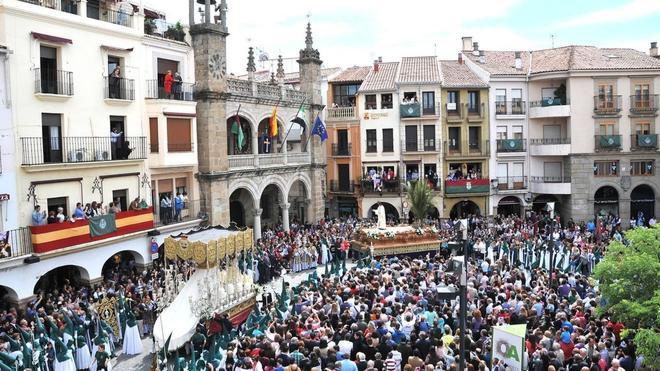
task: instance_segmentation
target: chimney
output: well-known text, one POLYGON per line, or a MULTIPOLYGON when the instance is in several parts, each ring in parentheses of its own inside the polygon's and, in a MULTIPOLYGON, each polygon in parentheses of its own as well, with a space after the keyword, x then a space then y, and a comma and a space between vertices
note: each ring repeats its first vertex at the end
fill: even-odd
POLYGON ((472 50, 472 37, 462 37, 462 51, 464 52, 468 52, 472 50))
POLYGON ((463 64, 463 57, 462 53, 459 52, 458 55, 458 64, 461 65, 463 64))
POLYGON ((486 63, 485 57, 485 53, 482 49, 480 52, 479 50, 479 63, 483 64, 486 63))
POLYGON ((515 68, 518 70, 522 70, 522 65, 521 52, 517 51, 515 53, 515 68))
POLYGON ((650 56, 654 57, 655 58, 660 58, 659 54, 658 56, 658 51, 657 42, 651 42, 650 52, 650 56))
POLYGON ((473 49, 472 54, 475 56, 479 56, 479 49, 478 42, 474 42, 473 45, 473 49))
POLYGON ((378 63, 382 63, 382 56, 379 56, 378 59, 378 63))
POLYGON ((374 72, 378 72, 379 70, 379 60, 377 59, 375 60, 374 61, 373 70, 374 72))

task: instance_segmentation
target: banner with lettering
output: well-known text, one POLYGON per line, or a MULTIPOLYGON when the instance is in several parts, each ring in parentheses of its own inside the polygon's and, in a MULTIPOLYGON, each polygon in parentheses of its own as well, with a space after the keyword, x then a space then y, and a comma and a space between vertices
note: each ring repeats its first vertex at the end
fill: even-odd
POLYGON ((493 328, 492 353, 493 360, 495 357, 500 361, 500 365, 507 367, 512 371, 521 371, 526 370, 525 359, 525 344, 526 324, 520 325, 511 325, 497 326, 493 328))

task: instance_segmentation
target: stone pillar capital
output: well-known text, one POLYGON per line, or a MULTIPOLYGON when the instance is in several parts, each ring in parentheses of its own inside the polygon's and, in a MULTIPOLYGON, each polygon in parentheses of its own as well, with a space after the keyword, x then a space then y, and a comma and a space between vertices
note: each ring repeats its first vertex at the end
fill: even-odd
POLYGON ((259 208, 255 209, 254 208, 254 212, 256 217, 260 217, 262 215, 263 209, 259 208))
POLYGON ((289 209, 291 205, 290 203, 280 203, 280 207, 281 207, 283 211, 285 211, 289 209))

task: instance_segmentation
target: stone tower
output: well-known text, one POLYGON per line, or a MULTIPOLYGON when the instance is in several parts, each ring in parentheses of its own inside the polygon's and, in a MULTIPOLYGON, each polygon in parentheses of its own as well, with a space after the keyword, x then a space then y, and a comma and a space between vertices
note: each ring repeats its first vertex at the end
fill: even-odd
POLYGON ((226 110, 226 102, 221 98, 227 89, 226 62, 226 39, 229 34, 226 22, 226 0, 221 0, 217 8, 214 0, 202 0, 197 2, 204 2, 204 11, 203 18, 199 23, 194 22, 195 0, 190 0, 190 33, 192 38, 195 62, 197 132, 199 180, 201 195, 200 199, 202 210, 206 211, 212 224, 226 224, 229 219, 229 212, 227 204, 224 200, 228 199, 226 182, 214 181, 219 175, 228 170, 227 143, 223 139, 227 137, 227 129, 225 124, 226 110), (219 10, 219 23, 214 15, 219 10))
MULTIPOLYGON (((317 115, 321 115, 324 108, 322 99, 321 84, 321 68, 322 62, 319 51, 313 47, 313 41, 311 27, 311 23, 307 23, 305 42, 305 48, 300 50, 298 59, 300 78, 300 90, 306 93, 310 100, 311 109, 308 112, 308 122, 310 126, 310 133, 317 115)), ((325 190, 325 178, 326 164, 325 147, 318 136, 311 136, 309 150, 311 152, 312 192, 315 192, 311 198, 312 203, 311 207, 313 212, 314 218, 317 220, 324 216, 325 208, 325 202, 324 198, 325 190)))

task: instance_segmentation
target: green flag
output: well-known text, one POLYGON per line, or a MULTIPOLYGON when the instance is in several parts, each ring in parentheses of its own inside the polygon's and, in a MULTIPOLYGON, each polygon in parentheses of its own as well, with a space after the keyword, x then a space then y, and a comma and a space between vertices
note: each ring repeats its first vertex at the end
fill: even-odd
POLYGON ((90 232, 91 237, 96 237, 108 234, 116 231, 118 229, 116 227, 115 214, 111 213, 112 214, 103 215, 92 217, 88 219, 90 232))
POLYGON ((233 124, 231 129, 231 133, 237 135, 237 145, 239 150, 242 150, 245 145, 245 139, 241 124, 240 123, 240 119, 238 115, 235 115, 235 120, 233 124))

